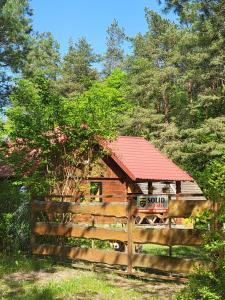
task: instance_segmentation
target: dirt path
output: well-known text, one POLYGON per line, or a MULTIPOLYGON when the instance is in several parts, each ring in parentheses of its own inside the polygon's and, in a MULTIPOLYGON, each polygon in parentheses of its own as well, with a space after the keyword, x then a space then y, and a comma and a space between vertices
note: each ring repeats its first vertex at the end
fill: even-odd
MULTIPOLYGON (((171 282, 166 282, 154 280, 143 281, 139 279, 133 279, 113 274, 111 272, 103 273, 97 273, 97 275, 93 271, 81 270, 68 267, 58 266, 44 270, 28 272, 18 272, 3 276, 3 277, 0 281, 0 296, 3 291, 5 296, 0 297, 0 299, 11 299, 16 298, 15 295, 23 293, 24 285, 29 284, 41 285, 46 284, 49 282, 56 281, 63 282, 61 281, 82 276, 89 276, 92 274, 93 276, 99 276, 99 280, 103 278, 112 286, 125 290, 132 290, 136 291, 140 294, 140 298, 133 298, 136 299, 146 300, 151 299, 163 299, 168 300, 172 299, 176 291, 183 287, 183 285, 171 282)), ((97 295, 92 298, 94 300, 100 299, 97 295)), ((80 299, 77 295, 74 299, 80 299)))

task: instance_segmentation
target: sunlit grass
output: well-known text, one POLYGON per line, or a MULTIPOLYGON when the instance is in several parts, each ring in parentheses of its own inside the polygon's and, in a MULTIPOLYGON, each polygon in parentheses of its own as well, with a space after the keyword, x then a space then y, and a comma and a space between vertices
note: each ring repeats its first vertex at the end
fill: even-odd
POLYGON ((103 299, 101 300, 121 299, 125 300, 132 299, 137 299, 141 295, 136 291, 129 289, 123 289, 119 287, 116 287, 111 284, 107 280, 103 275, 92 273, 83 272, 82 274, 71 279, 57 280, 52 281, 45 284, 36 284, 32 285, 26 283, 22 284, 15 294, 9 293, 5 293, 3 300, 4 299, 12 299, 10 298, 21 300, 41 300, 64 299, 78 299, 74 297, 79 296, 78 300, 79 299, 103 299))
POLYGON ((52 265, 51 264, 50 260, 42 259, 36 258, 38 257, 24 255, 19 253, 18 254, 6 255, 0 253, 0 277, 4 275, 12 273, 21 271, 22 272, 37 271, 41 269, 45 269, 50 267, 52 265))
MULTIPOLYGON (((191 258, 199 258, 201 255, 201 251, 202 251, 200 247, 184 246, 173 246, 172 249, 172 256, 176 257, 191 258)), ((147 254, 156 255, 164 255, 168 256, 169 254, 169 248, 170 247, 166 246, 151 244, 145 244, 147 245, 143 245, 142 252, 147 254)))

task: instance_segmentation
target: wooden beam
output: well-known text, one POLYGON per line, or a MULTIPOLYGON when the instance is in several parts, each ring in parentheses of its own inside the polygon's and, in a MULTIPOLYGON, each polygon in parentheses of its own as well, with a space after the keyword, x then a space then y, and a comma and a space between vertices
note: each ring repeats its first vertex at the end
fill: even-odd
MULTIPOLYGON (((184 197, 196 197, 203 196, 203 193, 179 193, 181 194, 172 193, 168 194, 170 193, 167 194, 170 195, 172 197, 177 197, 175 196, 184 197)), ((132 197, 141 196, 144 194, 138 193, 129 193, 129 195, 128 193, 129 197, 132 197)), ((163 194, 161 193, 153 193, 153 195, 157 196, 159 196, 163 194)), ((152 194, 150 194, 151 195, 152 197, 152 194)), ((147 196, 146 194, 145 196, 147 196)))
POLYGON ((211 209, 212 207, 212 202, 208 200, 185 200, 181 199, 179 200, 172 200, 169 202, 168 213, 164 213, 161 215, 155 213, 153 214, 148 213, 144 212, 137 212, 136 215, 137 216, 143 217, 147 215, 156 215, 160 218, 169 218, 188 217, 193 216, 203 212, 207 209, 211 209))
POLYGON ((148 192, 149 194, 153 194, 153 182, 151 181, 149 182, 148 183, 148 192))
MULTIPOLYGON (((120 265, 127 266, 128 260, 128 254, 119 252, 98 249, 84 248, 66 247, 50 245, 37 245, 32 248, 32 254, 45 255, 54 255, 59 256, 65 258, 95 262, 112 265, 120 265)), ((199 262, 191 260, 179 258, 163 256, 153 256, 149 255, 133 254, 132 260, 133 262, 133 267, 144 268, 149 268, 166 272, 181 273, 191 273, 199 262)))
MULTIPOLYGON (((56 213, 65 213, 84 214, 104 216, 127 217, 128 207, 127 202, 96 203, 88 203, 90 202, 82 203, 65 202, 43 201, 39 201, 35 200, 37 201, 33 201, 32 207, 33 211, 42 211, 56 213)), ((171 200, 169 203, 168 213, 163 214, 163 218, 172 217, 189 217, 200 213, 212 207, 212 202, 204 200, 171 200)), ((149 214, 147 213, 137 212, 137 209, 134 205, 132 214, 136 216, 141 216, 149 214)))
POLYGON ((181 192, 181 181, 176 181, 176 194, 180 194, 181 192))
MULTIPOLYGON (((40 235, 61 236, 80 238, 86 238, 102 240, 114 240, 124 242, 128 242, 128 235, 131 239, 131 228, 128 232, 123 229, 111 229, 88 226, 88 227, 70 224, 45 223, 41 222, 36 222, 32 231, 36 234, 40 235)), ((136 228, 132 230, 132 239, 130 247, 130 255, 132 252, 132 242, 137 243, 148 243, 164 245, 184 245, 188 246, 193 245, 202 245, 202 240, 199 231, 191 229, 176 229, 162 228, 158 229, 152 228, 140 228, 136 227, 136 228)))
POLYGON ((160 229, 154 228, 140 228, 136 227, 133 232, 133 241, 136 243, 148 243, 164 245, 172 246, 175 245, 184 245, 189 246, 193 245, 198 246, 196 245, 201 245, 203 241, 202 239, 199 231, 191 229, 159 228, 160 229))
MULTIPOLYGON (((192 260, 166 256, 155 256, 139 254, 134 254, 133 261, 133 265, 136 267, 145 268, 149 268, 166 272, 179 273, 189 273, 193 272, 195 265, 195 264, 192 260)), ((200 264, 199 260, 196 264, 200 264)))
POLYGON ((98 196, 98 198, 118 198, 118 199, 126 197, 125 198, 128 196, 126 194, 122 195, 109 194, 103 195, 94 195, 90 194, 78 195, 67 195, 53 194, 45 197, 47 199, 57 198, 61 199, 65 199, 69 198, 70 199, 79 200, 83 197, 85 197, 85 199, 90 199, 94 197, 98 196))
POLYGON ((53 255, 60 256, 63 258, 75 259, 88 261, 93 262, 97 262, 112 265, 127 265, 127 255, 124 253, 113 251, 102 250, 93 248, 81 248, 61 246, 47 245, 41 245, 37 246, 33 246, 33 254, 49 255, 53 255))
POLYGON ((92 226, 87 227, 76 225, 71 224, 67 225, 65 224, 47 223, 37 222, 33 228, 33 232, 39 235, 63 236, 69 237, 82 238, 92 239, 105 240, 111 240, 124 242, 127 241, 127 231, 122 229, 112 229, 92 227, 92 226))
POLYGON ((201 213, 207 209, 210 209, 212 206, 212 202, 208 200, 185 200, 181 199, 177 200, 171 200, 169 203, 168 217, 188 217, 193 216, 197 214, 201 213))
MULTIPOLYGON (((171 281, 181 283, 187 283, 188 281, 188 279, 184 277, 176 276, 171 276, 171 274, 167 275, 160 275, 152 273, 151 274, 143 272, 133 272, 132 275, 133 276, 139 279, 150 280, 155 279, 153 280, 164 281, 171 281)), ((112 270, 113 273, 120 275, 125 275, 123 276, 129 275, 126 271, 116 270, 112 270)), ((102 268, 100 267, 95 267, 94 270, 96 270, 100 272, 102 272, 102 268)))
POLYGON ((134 203, 135 205, 133 198, 130 198, 128 204, 128 212, 127 229, 127 246, 128 262, 128 266, 127 270, 131 275, 133 267, 133 262, 132 258, 133 258, 134 247, 133 240, 133 229, 134 225, 133 210, 134 203))
POLYGON ((32 205, 32 209, 35 211, 42 211, 56 213, 63 213, 84 214, 104 216, 125 217, 127 216, 127 210, 128 206, 126 202, 118 203, 119 202, 113 203, 79 203, 65 202, 43 201, 34 201, 32 205))
POLYGON ((119 181, 123 179, 116 177, 115 177, 89 177, 83 181, 119 181))

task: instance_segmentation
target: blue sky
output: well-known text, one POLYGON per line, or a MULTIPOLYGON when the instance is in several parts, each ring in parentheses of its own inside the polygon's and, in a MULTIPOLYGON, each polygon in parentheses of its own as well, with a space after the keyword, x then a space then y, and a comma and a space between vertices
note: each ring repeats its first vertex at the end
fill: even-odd
MULTIPOLYGON (((71 38, 76 41, 80 36, 85 36, 94 49, 98 53, 103 53, 105 49, 106 30, 115 17, 118 21, 120 26, 124 27, 127 34, 132 36, 139 32, 145 32, 147 28, 144 16, 144 7, 146 6, 155 11, 161 13, 162 7, 159 5, 157 0, 63 0, 31 0, 31 5, 34 11, 33 22, 34 20, 34 30, 41 32, 48 31, 52 32, 57 41, 60 43, 62 55, 67 51, 68 41, 71 38)), ((171 13, 165 17, 175 20, 175 16, 171 13)))

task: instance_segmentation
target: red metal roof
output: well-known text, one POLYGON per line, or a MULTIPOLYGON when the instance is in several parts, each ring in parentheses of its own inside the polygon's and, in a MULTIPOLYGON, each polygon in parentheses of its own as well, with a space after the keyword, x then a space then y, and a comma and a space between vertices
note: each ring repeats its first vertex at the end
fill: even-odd
POLYGON ((131 179, 135 181, 142 180, 151 180, 160 181, 164 180, 179 181, 193 181, 192 177, 190 176, 184 171, 158 150, 150 143, 142 137, 120 136, 118 139, 108 144, 107 147, 111 152, 111 156, 116 162, 126 173, 131 179))

